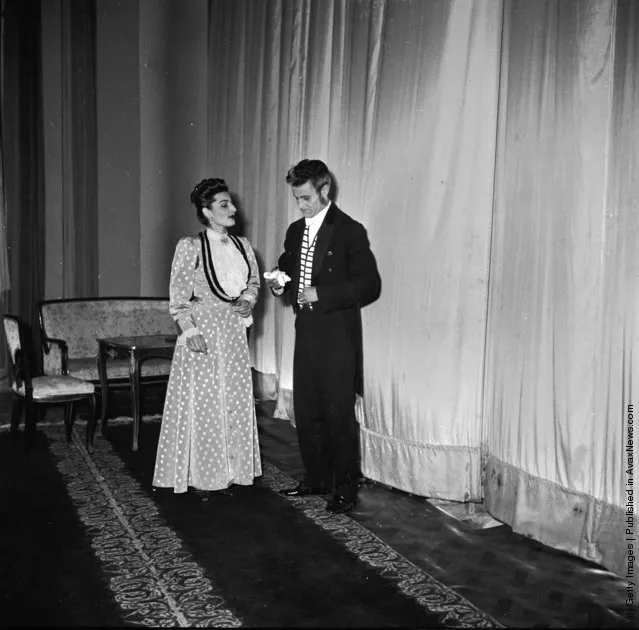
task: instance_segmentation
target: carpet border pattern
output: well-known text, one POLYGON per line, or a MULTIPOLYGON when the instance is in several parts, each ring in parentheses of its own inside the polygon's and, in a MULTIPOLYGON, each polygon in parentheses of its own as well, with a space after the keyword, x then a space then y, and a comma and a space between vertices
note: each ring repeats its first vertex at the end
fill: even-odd
MULTIPOLYGON (((326 500, 316 496, 310 496, 301 498, 287 497, 290 502, 303 511, 306 516, 336 539, 362 562, 372 567, 385 577, 396 582, 397 589, 414 600, 430 612, 441 614, 442 623, 447 627, 486 628, 504 628, 496 620, 476 607, 462 596, 432 577, 423 570, 402 556, 374 534, 356 521, 344 514, 333 514, 325 510, 326 500)), ((269 462, 263 461, 263 482, 276 492, 283 488, 294 486, 296 481, 269 462)))
POLYGON ((68 491, 91 538, 94 550, 103 565, 116 601, 126 613, 127 624, 157 627, 238 627, 243 624, 225 605, 225 600, 189 553, 184 549, 178 536, 165 524, 153 502, 140 485, 126 470, 125 466, 106 440, 96 440, 94 456, 89 456, 78 434, 73 432, 74 449, 64 438, 62 429, 49 426, 44 429, 59 470, 67 483, 68 491))
MULTIPOLYGON (((224 598, 184 546, 178 536, 166 525, 145 489, 132 477, 108 440, 97 439, 92 457, 87 452, 76 428, 73 432, 73 445, 66 443, 63 424, 58 422, 40 426, 47 437, 58 468, 67 483, 68 491, 89 534, 96 554, 102 563, 115 599, 125 613, 126 624, 162 627, 240 627, 243 623, 226 605, 224 598)), ((358 559, 395 584, 396 588, 430 613, 439 614, 443 627, 504 628, 496 620, 476 607, 461 595, 443 584, 404 557, 370 531, 347 515, 329 513, 325 509, 325 499, 315 496, 301 498, 287 497, 287 500, 358 559)), ((295 483, 294 479, 264 459, 261 483, 275 493, 295 483)), ((127 420, 118 418, 108 422, 118 424, 127 420)))

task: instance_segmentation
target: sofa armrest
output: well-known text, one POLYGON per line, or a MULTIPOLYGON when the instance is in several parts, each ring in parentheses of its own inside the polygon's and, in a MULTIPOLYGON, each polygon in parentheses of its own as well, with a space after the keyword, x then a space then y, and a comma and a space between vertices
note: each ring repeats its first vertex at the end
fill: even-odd
POLYGON ((43 341, 43 370, 45 375, 64 375, 68 374, 68 345, 66 341, 58 339, 46 337, 43 341))

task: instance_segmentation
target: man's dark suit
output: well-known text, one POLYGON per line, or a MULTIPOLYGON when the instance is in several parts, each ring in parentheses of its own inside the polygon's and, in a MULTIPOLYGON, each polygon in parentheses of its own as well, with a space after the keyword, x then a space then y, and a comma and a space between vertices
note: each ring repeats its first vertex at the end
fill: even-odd
POLYGON ((352 501, 356 498, 359 475, 359 428, 354 413, 355 393, 362 393, 362 334, 360 308, 376 299, 380 293, 381 282, 375 259, 371 251, 365 228, 332 203, 318 232, 314 253, 311 284, 316 288, 318 300, 310 307, 299 308, 296 299, 300 274, 300 258, 305 222, 304 217, 290 225, 285 238, 284 253, 280 256, 278 266, 292 278, 287 285, 296 315, 296 333, 293 378, 295 419, 302 458, 306 469, 305 486, 327 489, 352 501))

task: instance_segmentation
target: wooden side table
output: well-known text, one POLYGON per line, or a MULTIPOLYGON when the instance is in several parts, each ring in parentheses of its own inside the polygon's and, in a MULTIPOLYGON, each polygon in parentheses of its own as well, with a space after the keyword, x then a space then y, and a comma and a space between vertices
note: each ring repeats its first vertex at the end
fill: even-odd
POLYGON ((140 364, 145 360, 151 358, 161 358, 172 359, 174 353, 177 335, 147 335, 143 336, 127 336, 98 339, 99 351, 97 358, 102 397, 102 414, 100 427, 102 432, 106 419, 108 395, 107 359, 127 358, 129 365, 129 375, 133 416, 133 439, 132 450, 137 452, 140 427, 140 364))

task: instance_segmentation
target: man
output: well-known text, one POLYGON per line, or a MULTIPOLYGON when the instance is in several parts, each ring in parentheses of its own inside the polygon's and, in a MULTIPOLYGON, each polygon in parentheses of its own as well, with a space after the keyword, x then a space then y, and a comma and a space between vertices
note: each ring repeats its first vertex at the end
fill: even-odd
POLYGON ((327 503, 327 510, 337 513, 347 512, 355 505, 359 479, 359 428, 355 415, 355 393, 362 393, 362 341, 360 307, 378 298, 381 281, 364 227, 339 209, 329 198, 332 182, 329 170, 322 161, 305 159, 290 169, 285 177, 303 217, 289 225, 277 269, 291 278, 282 288, 275 277, 267 281, 274 294, 290 293, 296 318, 296 332, 293 373, 293 403, 300 450, 306 474, 297 487, 281 490, 285 496, 303 496, 317 494, 332 494, 327 503))

